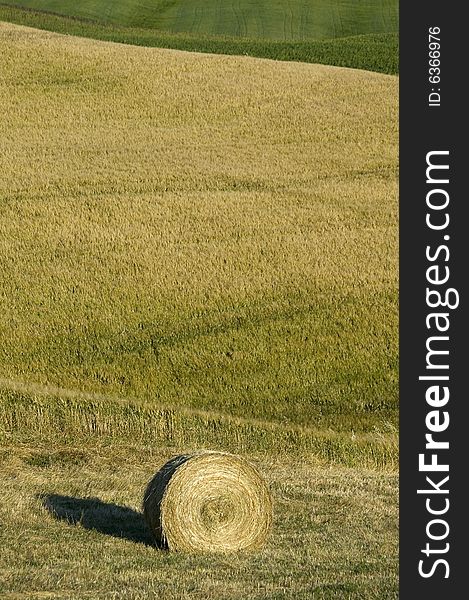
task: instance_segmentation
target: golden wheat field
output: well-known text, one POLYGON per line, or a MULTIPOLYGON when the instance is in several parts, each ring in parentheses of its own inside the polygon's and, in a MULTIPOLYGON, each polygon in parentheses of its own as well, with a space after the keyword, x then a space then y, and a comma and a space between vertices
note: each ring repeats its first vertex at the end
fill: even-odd
POLYGON ((2 196, 0 228, 2 371, 3 377, 143 398, 149 401, 227 411, 232 414, 304 423, 313 421, 340 429, 335 413, 349 411, 356 432, 385 421, 395 423, 397 388, 397 205, 396 200, 397 78, 346 69, 236 57, 202 55, 101 43, 3 24, 1 28, 2 52, 0 189, 2 196))
POLYGON ((0 590, 9 598, 157 598, 271 599, 280 598, 397 598, 397 105, 398 79, 394 76, 326 66, 128 46, 72 37, 0 22, 0 469, 3 479, 0 537, 5 554, 0 590), (265 550, 251 561, 242 555, 213 561, 205 557, 171 556, 148 546, 138 508, 147 479, 167 457, 201 447, 237 452, 253 460, 267 476, 274 498, 274 533, 265 550), (116 523, 127 519, 123 534, 116 523))

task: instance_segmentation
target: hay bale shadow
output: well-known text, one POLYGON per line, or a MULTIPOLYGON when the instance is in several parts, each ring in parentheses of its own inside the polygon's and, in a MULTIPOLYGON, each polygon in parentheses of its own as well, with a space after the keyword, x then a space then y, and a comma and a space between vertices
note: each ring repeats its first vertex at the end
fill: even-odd
POLYGON ((167 461, 153 477, 148 484, 144 492, 143 511, 144 519, 152 534, 156 546, 161 549, 169 550, 168 544, 161 525, 161 505, 164 494, 171 479, 180 466, 190 459, 190 455, 178 455, 167 461))
POLYGON ((55 519, 64 521, 71 525, 79 525, 84 528, 117 538, 124 539, 149 546, 155 546, 155 542, 146 524, 142 514, 130 508, 111 503, 104 502, 98 498, 80 498, 55 494, 43 494, 39 496, 44 507, 55 519))

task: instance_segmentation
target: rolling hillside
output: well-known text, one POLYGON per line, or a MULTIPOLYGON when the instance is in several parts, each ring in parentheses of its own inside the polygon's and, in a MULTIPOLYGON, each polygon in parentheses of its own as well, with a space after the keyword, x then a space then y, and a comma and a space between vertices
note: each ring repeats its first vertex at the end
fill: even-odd
POLYGON ((394 74, 398 71, 398 3, 394 0, 383 2, 363 2, 318 0, 314 2, 276 0, 276 2, 241 0, 237 3, 228 3, 218 0, 140 2, 133 0, 120 0, 113 2, 102 0, 87 0, 80 2, 45 0, 7 0, 0 3, 0 19, 16 23, 63 33, 131 44, 223 54, 247 55, 274 59, 338 65, 394 74))
POLYGON ((397 81, 394 77, 316 66, 111 45, 2 25, 2 105, 0 169, 1 217, 1 375, 6 378, 104 394, 138 398, 151 405, 180 406, 225 412, 231 415, 343 431, 365 432, 396 424, 397 406, 397 101, 397 81))
POLYGON ((397 77, 326 66, 121 45, 0 23, 0 468, 0 595, 4 598, 74 600, 186 600, 377 600, 398 598, 397 359, 397 77), (274 497, 274 529, 264 549, 253 555, 208 556, 170 553, 153 547, 140 510, 145 483, 170 456, 202 447, 240 453, 261 470, 274 497))

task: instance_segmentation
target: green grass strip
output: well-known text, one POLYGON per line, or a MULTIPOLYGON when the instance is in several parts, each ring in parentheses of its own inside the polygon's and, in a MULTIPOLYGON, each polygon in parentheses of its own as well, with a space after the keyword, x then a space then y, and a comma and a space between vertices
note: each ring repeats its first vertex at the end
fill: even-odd
POLYGON ((75 398, 28 394, 10 390, 0 390, 0 437, 11 437, 25 441, 37 437, 41 439, 83 440, 90 437, 108 438, 112 441, 134 440, 162 447, 172 447, 185 451, 197 448, 207 448, 242 453, 268 452, 313 455, 323 462, 351 467, 368 468, 389 471, 395 470, 399 461, 396 434, 371 434, 357 435, 285 426, 238 419, 221 415, 161 407, 151 408, 129 401, 111 400, 92 400, 88 398, 75 398))

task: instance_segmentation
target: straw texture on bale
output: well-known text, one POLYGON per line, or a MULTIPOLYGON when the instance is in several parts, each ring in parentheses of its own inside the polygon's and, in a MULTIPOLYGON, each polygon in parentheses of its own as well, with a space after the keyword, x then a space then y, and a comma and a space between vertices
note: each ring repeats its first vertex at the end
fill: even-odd
POLYGON ((145 517, 158 545, 174 551, 197 552, 229 552, 259 549, 264 545, 272 523, 272 502, 267 484, 254 467, 238 456, 219 452, 199 452, 194 454, 176 456, 166 463, 150 481, 145 491, 143 507, 145 517))

